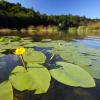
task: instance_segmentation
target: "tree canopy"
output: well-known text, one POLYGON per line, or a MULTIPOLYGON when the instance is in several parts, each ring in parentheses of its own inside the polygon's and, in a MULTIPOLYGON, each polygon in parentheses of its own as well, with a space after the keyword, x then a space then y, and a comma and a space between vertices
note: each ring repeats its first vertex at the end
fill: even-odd
POLYGON ((8 1, 1 0, 0 3, 0 28, 4 27, 9 28, 17 28, 28 27, 30 25, 35 25, 33 26, 42 25, 56 25, 60 27, 61 29, 65 29, 69 27, 77 27, 81 25, 86 25, 90 22, 93 21, 97 21, 95 20, 94 20, 87 18, 84 16, 80 17, 82 16, 74 15, 75 16, 68 14, 70 15, 52 15, 40 14, 40 12, 36 12, 33 8, 29 8, 21 7, 23 6, 19 3, 15 3, 17 4, 6 2, 8 1))

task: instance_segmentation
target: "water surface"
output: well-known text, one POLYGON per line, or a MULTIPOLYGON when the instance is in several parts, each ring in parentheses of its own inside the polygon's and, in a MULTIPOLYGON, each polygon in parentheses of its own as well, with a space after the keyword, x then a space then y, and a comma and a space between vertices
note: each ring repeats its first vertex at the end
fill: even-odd
MULTIPOLYGON (((28 95, 24 95, 22 100, 100 100, 100 81, 99 79, 95 79, 96 81, 96 87, 94 88, 87 88, 89 89, 81 88, 75 88, 68 86, 66 86, 54 80, 53 84, 52 85, 47 93, 43 95, 32 95, 34 94, 27 96, 28 95), (29 97, 30 96, 32 97, 29 97)), ((83 45, 89 48, 97 49, 100 50, 100 37, 88 37, 84 38, 78 37, 70 36, 70 38, 67 36, 57 36, 59 37, 54 36, 52 37, 51 38, 51 39, 58 40, 62 39, 63 40, 66 42, 68 41, 68 43, 74 43, 76 45, 80 45, 84 46, 83 45)), ((20 59, 16 56, 12 55, 8 55, 2 58, 0 58, 0 80, 1 80, 0 82, 4 81, 4 80, 8 79, 8 76, 12 69, 17 65, 21 65, 20 59), (4 67, 1 66, 3 65, 4 67)), ((52 47, 46 48, 47 47, 42 48, 44 47, 33 47, 37 50, 41 51, 45 50, 45 51, 50 49, 51 51, 52 49, 52 47)), ((53 41, 52 40, 51 42, 48 43, 54 42, 53 41)), ((47 38, 49 37, 44 37, 47 38)), ((56 42, 55 40, 54 43, 55 42, 56 42)))

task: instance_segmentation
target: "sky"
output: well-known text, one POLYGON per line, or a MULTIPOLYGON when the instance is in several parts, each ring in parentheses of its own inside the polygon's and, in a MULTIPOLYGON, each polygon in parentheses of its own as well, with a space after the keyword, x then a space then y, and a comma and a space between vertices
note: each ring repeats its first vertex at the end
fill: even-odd
POLYGON ((69 14, 76 15, 85 16, 89 18, 100 18, 100 0, 5 0, 11 2, 16 3, 18 2, 22 4, 22 6, 29 8, 33 8, 35 11, 39 11, 40 13, 45 14, 43 13, 50 15, 54 15, 69 14))

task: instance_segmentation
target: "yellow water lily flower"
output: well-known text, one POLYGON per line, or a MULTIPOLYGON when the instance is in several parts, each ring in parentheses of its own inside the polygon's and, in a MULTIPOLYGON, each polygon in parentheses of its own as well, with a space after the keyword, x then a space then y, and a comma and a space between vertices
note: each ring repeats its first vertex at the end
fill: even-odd
POLYGON ((18 48, 15 50, 15 54, 18 55, 23 55, 25 52, 25 48, 18 48))

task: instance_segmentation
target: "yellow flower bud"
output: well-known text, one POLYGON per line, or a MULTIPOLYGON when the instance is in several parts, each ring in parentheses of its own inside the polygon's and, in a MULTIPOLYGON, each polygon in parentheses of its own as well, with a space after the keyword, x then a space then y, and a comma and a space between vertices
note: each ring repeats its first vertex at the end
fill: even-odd
POLYGON ((15 52, 16 55, 21 55, 25 53, 25 48, 17 48, 15 52))

